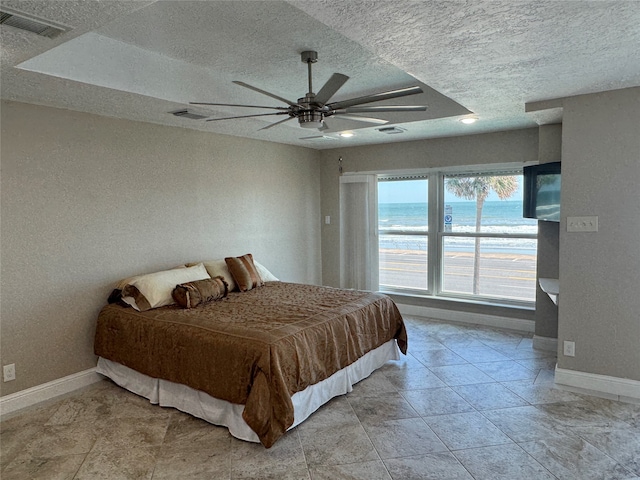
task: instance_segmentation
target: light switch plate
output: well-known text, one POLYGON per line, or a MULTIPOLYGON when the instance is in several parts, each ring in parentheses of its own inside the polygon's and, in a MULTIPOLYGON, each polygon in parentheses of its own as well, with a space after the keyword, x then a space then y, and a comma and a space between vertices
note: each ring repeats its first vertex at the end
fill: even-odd
POLYGON ((598 232, 598 216, 582 216, 580 217, 567 217, 567 232, 598 232))

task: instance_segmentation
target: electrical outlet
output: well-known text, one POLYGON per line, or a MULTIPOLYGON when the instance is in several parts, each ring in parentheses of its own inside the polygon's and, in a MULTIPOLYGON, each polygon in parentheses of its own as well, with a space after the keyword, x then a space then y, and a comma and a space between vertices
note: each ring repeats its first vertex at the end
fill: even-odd
POLYGON ((598 216, 585 216, 583 217, 567 217, 567 232, 598 232, 598 216))
POLYGON ((10 381, 15 380, 16 376, 15 371, 15 364, 8 364, 3 367, 3 381, 6 382, 10 381))
POLYGON ((574 357, 575 355, 575 342, 571 341, 564 341, 563 345, 564 349, 563 353, 566 356, 574 357))

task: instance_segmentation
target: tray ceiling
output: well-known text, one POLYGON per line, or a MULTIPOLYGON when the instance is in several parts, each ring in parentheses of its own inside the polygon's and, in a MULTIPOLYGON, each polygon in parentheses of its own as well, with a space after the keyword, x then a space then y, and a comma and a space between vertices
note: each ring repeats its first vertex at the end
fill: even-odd
POLYGON ((89 0, 78 2, 3 1, 1 8, 43 19, 68 30, 53 39, 2 25, 2 98, 69 109, 102 115, 317 148, 370 144, 523 128, 560 121, 560 109, 526 114, 525 103, 640 85, 640 63, 636 54, 640 46, 640 2, 540 1, 521 2, 503 1, 453 2, 415 1, 371 2, 359 1, 218 1, 100 2, 89 0), (328 119, 329 131, 301 129, 294 121, 261 131, 274 117, 209 122, 173 116, 169 112, 185 109, 211 117, 267 113, 256 109, 189 106, 188 101, 250 104, 279 106, 275 100, 231 83, 237 79, 294 101, 307 92, 307 68, 298 55, 305 50, 318 50, 319 61, 312 67, 316 92, 335 71, 351 77, 332 100, 339 100, 412 85, 421 85, 423 94, 382 102, 388 104, 427 104, 427 112, 375 114, 403 132, 392 136, 379 131, 380 126, 336 118, 328 119), (472 113, 479 118, 474 125, 464 125, 457 120, 472 113), (350 139, 338 137, 339 131, 354 131, 350 139), (315 133, 323 139, 300 140, 315 133))

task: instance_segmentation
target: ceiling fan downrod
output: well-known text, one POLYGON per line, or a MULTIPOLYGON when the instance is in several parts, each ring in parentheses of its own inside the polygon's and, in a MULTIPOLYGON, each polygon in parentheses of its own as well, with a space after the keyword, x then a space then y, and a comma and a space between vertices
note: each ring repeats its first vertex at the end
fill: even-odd
POLYGON ((318 55, 316 51, 303 51, 301 54, 301 61, 307 64, 308 72, 308 92, 305 97, 298 99, 298 103, 304 106, 306 108, 299 111, 296 115, 300 126, 304 128, 314 128, 319 129, 324 127, 324 115, 322 111, 315 108, 315 93, 313 92, 312 81, 312 64, 317 62, 318 58, 318 55))
POLYGON ((318 58, 318 55, 316 51, 303 51, 301 54, 301 60, 303 63, 307 63, 308 69, 308 82, 309 94, 314 95, 312 85, 312 64, 317 62, 318 58))

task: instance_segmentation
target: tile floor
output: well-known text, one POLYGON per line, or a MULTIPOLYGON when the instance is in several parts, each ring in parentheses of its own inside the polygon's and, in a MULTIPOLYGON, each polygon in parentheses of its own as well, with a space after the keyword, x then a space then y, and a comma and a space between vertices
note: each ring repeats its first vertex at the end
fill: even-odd
POLYGON ((160 408, 106 381, 13 416, 0 423, 1 479, 208 479, 360 479, 364 480, 393 479, 510 479, 640 479, 640 405, 612 401, 556 389, 553 384, 554 357, 532 350, 530 336, 506 331, 407 318, 411 355, 387 364, 357 385, 352 393, 332 400, 296 429, 289 432, 270 449, 232 438, 224 428, 216 427, 172 409, 160 408))

